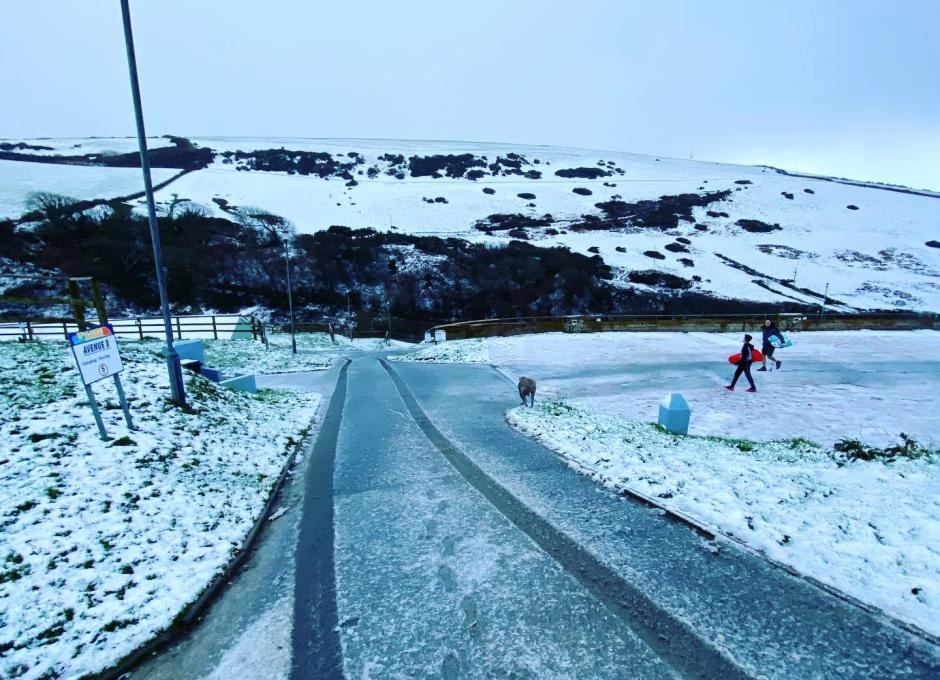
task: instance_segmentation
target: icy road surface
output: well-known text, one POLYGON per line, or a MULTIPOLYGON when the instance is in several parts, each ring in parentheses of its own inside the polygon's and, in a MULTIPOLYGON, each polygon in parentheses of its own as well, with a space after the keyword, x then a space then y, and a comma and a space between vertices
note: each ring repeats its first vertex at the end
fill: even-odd
POLYGON ((190 658, 213 661, 189 665, 177 654, 176 672, 133 677, 227 678, 612 678, 708 677, 817 678, 931 678, 940 675, 940 648, 878 613, 866 611, 725 542, 712 540, 653 509, 603 490, 544 447, 509 428, 503 415, 515 402, 514 386, 487 365, 383 364, 373 356, 357 355, 345 370, 331 372, 339 378, 316 443, 291 485, 303 478, 304 492, 280 520, 296 542, 295 554, 282 539, 266 537, 249 566, 211 611, 224 610, 245 579, 258 581, 258 601, 245 596, 239 603, 240 633, 190 636, 190 658))

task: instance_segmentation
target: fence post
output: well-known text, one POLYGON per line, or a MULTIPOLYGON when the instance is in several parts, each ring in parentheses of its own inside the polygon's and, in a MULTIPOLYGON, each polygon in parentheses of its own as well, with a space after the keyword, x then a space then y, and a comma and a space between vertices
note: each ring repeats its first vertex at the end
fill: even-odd
POLYGON ((182 339, 182 335, 180 317, 176 316, 178 317, 175 317, 176 321, 177 331, 177 339, 181 340, 182 339))
POLYGON ((216 316, 212 314, 212 322, 213 338, 214 340, 218 340, 218 336, 216 316))
POLYGON ((330 337, 333 344, 336 344, 336 342, 333 327, 332 329, 332 324, 327 323, 329 324, 327 324, 330 337))
POLYGON ((85 306, 84 302, 80 297, 77 279, 71 278, 68 281, 68 291, 72 308, 76 323, 79 331, 87 329, 87 325, 85 314, 85 306))
POLYGON ((91 286, 93 298, 93 303, 95 307, 100 325, 106 325, 108 322, 107 312, 105 306, 99 283, 96 279, 92 278, 91 281, 91 286))
POLYGON ((138 333, 140 341, 144 340, 144 335, 142 327, 142 322, 141 320, 138 316, 136 319, 136 323, 138 328, 138 333))
MULTIPOLYGON (((66 341, 68 341, 69 338, 68 334, 67 323, 66 321, 62 321, 63 330, 63 334, 66 341)), ((79 327, 79 330, 81 330, 81 327, 79 327)))
POLYGON ((27 336, 30 341, 34 340, 32 327, 30 321, 27 321, 26 324, 27 336))

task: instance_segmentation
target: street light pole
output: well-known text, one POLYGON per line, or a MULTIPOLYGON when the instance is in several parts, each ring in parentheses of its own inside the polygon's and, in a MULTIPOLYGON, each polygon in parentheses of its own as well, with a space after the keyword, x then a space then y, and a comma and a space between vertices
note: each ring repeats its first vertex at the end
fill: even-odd
POLYGON ((292 298, 292 286, 289 244, 288 240, 284 237, 284 242, 288 296, 290 321, 292 348, 293 354, 297 355, 297 348, 295 330, 295 319, 292 298))
POLYGON ((162 259, 162 253, 154 200, 139 86, 129 7, 128 0, 121 0, 123 24, 129 73, 136 120, 136 126, 143 174, 156 276, 166 339, 166 359, 170 384, 172 401, 181 406, 185 406, 186 398, 179 355, 174 347, 172 326, 162 259))

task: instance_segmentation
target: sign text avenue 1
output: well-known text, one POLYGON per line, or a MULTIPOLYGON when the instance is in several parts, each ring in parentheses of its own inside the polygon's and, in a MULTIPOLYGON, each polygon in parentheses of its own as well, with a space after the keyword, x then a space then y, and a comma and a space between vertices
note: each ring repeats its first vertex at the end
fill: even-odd
POLYGON ((84 383, 88 385, 121 372, 123 367, 113 329, 109 324, 84 331, 69 333, 70 344, 84 383))
POLYGON ((85 390, 102 440, 108 440, 102 417, 90 385, 110 376, 113 378, 115 386, 128 428, 133 430, 134 426, 119 375, 124 370, 113 328, 110 323, 69 334, 70 346, 80 372, 85 390))

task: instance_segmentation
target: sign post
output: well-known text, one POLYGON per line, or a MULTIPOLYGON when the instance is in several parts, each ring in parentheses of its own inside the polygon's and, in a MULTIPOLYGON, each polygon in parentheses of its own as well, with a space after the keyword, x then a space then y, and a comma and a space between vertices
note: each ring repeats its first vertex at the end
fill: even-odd
POLYGON ((108 438, 91 385, 109 376, 113 378, 127 425, 130 430, 135 430, 120 378, 123 367, 113 328, 110 324, 104 325, 69 334, 70 345, 81 375, 87 398, 92 409, 101 439, 107 442, 108 438))

